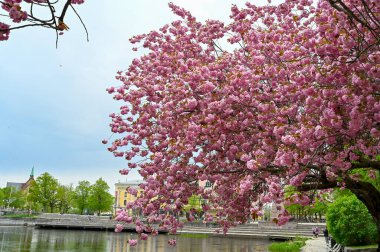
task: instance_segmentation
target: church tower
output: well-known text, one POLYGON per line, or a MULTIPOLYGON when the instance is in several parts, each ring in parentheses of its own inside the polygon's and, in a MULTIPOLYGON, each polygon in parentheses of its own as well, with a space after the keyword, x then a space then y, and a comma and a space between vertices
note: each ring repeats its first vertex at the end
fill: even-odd
POLYGON ((33 166, 31 171, 29 179, 24 183, 21 189, 24 190, 29 191, 29 187, 30 187, 32 182, 35 181, 34 176, 34 166, 33 166))

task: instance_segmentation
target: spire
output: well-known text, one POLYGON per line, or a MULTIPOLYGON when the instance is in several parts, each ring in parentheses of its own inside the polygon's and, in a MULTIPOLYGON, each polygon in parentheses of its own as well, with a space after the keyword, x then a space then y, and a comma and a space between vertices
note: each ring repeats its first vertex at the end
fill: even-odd
POLYGON ((30 178, 34 178, 34 166, 33 166, 31 171, 30 178))

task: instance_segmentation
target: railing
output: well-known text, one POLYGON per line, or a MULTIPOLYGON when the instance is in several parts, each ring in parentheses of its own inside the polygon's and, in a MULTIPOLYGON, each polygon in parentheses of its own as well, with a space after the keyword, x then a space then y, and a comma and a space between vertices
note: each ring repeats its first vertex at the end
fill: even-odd
POLYGON ((343 252, 344 250, 344 246, 343 246, 335 241, 332 237, 328 237, 328 241, 327 245, 328 249, 328 252, 343 252))

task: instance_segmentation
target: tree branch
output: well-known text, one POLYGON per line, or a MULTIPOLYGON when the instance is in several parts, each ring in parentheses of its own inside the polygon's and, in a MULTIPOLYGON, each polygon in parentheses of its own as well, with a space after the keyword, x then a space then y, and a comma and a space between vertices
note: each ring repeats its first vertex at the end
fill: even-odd
POLYGON ((380 171, 380 161, 375 161, 363 159, 361 159, 357 162, 351 164, 353 165, 351 166, 353 169, 358 168, 372 168, 380 171))
POLYGON ((64 6, 61 14, 58 20, 62 22, 63 22, 66 12, 68 8, 71 4, 71 0, 67 0, 67 1, 64 6))

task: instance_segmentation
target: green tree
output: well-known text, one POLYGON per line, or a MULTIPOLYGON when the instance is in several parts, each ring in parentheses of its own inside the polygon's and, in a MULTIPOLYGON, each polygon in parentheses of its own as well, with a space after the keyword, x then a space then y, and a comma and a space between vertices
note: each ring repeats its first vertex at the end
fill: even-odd
POLYGON ((89 198, 91 189, 91 185, 89 181, 84 181, 86 180, 82 181, 79 181, 78 186, 76 186, 74 194, 74 201, 75 205, 79 210, 81 215, 82 214, 83 214, 85 209, 88 209, 89 207, 89 198))
POLYGON ((327 225, 329 232, 334 238, 339 243, 346 246, 353 245, 365 245, 377 243, 377 228, 372 217, 363 203, 359 200, 353 194, 347 195, 348 189, 342 196, 338 196, 337 200, 333 203, 329 205, 327 213, 327 225))
POLYGON ((108 194, 109 187, 107 183, 101 178, 95 182, 95 184, 91 186, 89 201, 89 206, 93 211, 98 213, 99 214, 103 211, 108 211, 112 210, 113 198, 113 197, 109 192, 108 194))
POLYGON ((31 187, 29 192, 30 194, 30 200, 41 204, 45 212, 49 211, 49 209, 52 213, 58 202, 57 194, 58 192, 58 181, 48 173, 45 172, 36 179, 33 183, 31 187))
POLYGON ((308 205, 302 205, 299 203, 295 202, 293 197, 297 194, 300 195, 296 187, 292 186, 286 186, 285 191, 285 197, 287 200, 287 204, 285 204, 285 209, 296 219, 300 220, 315 219, 319 219, 321 221, 323 215, 325 215, 327 210, 327 201, 326 199, 330 193, 326 193, 316 197, 316 192, 312 192, 308 196, 313 199, 313 203, 308 205))
POLYGON ((187 211, 190 211, 188 210, 193 209, 199 211, 202 209, 202 197, 198 195, 193 194, 188 200, 188 204, 186 205, 184 209, 187 211))
POLYGON ((5 197, 4 188, 0 188, 0 207, 6 206, 5 205, 4 201, 5 197))
POLYGON ((6 187, 1 189, 0 190, 0 206, 9 207, 19 208, 23 208, 25 205, 26 199, 25 194, 20 190, 15 189, 17 188, 11 187, 6 187))
POLYGON ((57 206, 61 214, 62 213, 67 213, 72 206, 73 204, 73 200, 75 195, 72 184, 68 186, 63 185, 59 185, 57 191, 57 206))

